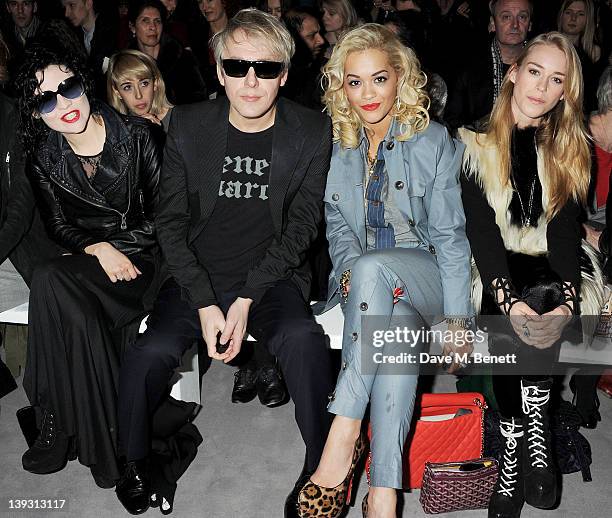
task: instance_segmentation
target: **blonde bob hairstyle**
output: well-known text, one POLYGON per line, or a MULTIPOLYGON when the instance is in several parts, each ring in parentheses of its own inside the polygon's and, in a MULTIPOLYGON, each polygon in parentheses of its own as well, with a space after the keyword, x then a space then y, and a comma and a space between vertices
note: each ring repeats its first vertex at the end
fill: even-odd
POLYGON ((409 139, 415 134, 425 130, 429 123, 429 99, 424 89, 427 79, 413 50, 403 45, 396 35, 386 28, 377 24, 369 23, 353 29, 345 34, 334 47, 330 60, 323 68, 324 102, 325 108, 332 120, 334 142, 340 142, 343 148, 357 148, 363 123, 350 105, 344 90, 345 83, 344 70, 346 59, 350 53, 376 49, 386 54, 398 77, 396 100, 391 115, 400 123, 401 133, 395 137, 400 141, 409 139))
POLYGON ((543 161, 548 194, 547 220, 551 219, 565 204, 572 197, 577 203, 585 202, 589 184, 591 160, 587 133, 583 121, 582 98, 582 73, 580 61, 573 45, 568 38, 558 32, 550 32, 538 36, 530 41, 523 50, 517 61, 506 75, 498 98, 491 114, 485 137, 489 145, 497 146, 500 158, 500 174, 502 185, 510 184, 511 160, 511 141, 513 129, 515 125, 511 106, 514 89, 514 84, 509 78, 512 70, 522 66, 526 62, 530 52, 535 46, 547 46, 554 47, 562 51, 566 58, 567 68, 565 76, 563 97, 552 110, 542 117, 536 135, 538 154, 543 161))
POLYGON ((112 107, 123 114, 128 114, 129 111, 118 92, 122 84, 127 81, 151 79, 155 88, 150 113, 157 117, 172 106, 166 98, 164 82, 156 62, 149 56, 137 50, 123 50, 111 56, 107 72, 107 96, 112 107))

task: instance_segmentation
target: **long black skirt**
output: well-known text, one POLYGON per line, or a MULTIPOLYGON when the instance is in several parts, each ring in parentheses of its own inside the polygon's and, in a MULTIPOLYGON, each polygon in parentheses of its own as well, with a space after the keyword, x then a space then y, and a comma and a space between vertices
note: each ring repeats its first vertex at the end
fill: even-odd
POLYGON ((152 284, 155 273, 154 261, 145 256, 129 257, 142 273, 136 280, 111 282, 95 257, 87 255, 65 255, 38 268, 33 275, 29 304, 29 333, 26 370, 24 376, 24 388, 32 405, 53 412, 57 418, 57 427, 71 438, 70 458, 78 458, 81 463, 90 467, 98 487, 113 487, 120 475, 117 460, 117 403, 120 343, 127 329, 137 329, 140 320, 146 313, 142 298, 152 284))

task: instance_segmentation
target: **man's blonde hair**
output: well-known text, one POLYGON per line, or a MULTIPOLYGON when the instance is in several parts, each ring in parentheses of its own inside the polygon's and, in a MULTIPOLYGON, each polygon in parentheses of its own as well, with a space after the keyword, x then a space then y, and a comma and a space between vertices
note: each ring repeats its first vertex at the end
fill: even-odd
POLYGON ((293 39, 284 25, 273 16, 269 14, 254 8, 247 8, 239 11, 234 17, 230 19, 226 27, 211 38, 210 43, 216 62, 220 65, 223 58, 222 54, 225 49, 230 38, 234 40, 234 33, 240 29, 248 38, 257 38, 264 42, 267 47, 284 65, 285 69, 289 68, 292 57, 295 51, 295 47, 293 39))

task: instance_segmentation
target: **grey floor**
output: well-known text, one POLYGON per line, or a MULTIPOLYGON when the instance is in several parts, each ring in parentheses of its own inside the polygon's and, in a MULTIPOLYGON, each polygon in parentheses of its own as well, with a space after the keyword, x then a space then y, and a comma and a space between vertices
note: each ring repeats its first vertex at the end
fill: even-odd
MULTIPOLYGON (((293 418, 293 407, 291 403, 277 409, 266 409, 256 400, 246 405, 233 405, 230 401, 233 368, 217 364, 205 375, 202 393, 203 409, 196 422, 204 440, 196 459, 179 483, 173 517, 222 518, 281 518, 284 499, 298 475, 303 459, 303 446, 293 418)), ((49 512, 8 512, 9 498, 67 499, 67 510, 53 512, 51 516, 92 517, 128 516, 116 499, 113 491, 97 489, 87 469, 73 461, 62 472, 42 476, 26 473, 21 466, 21 456, 26 447, 15 418, 15 411, 28 403, 21 387, 0 401, 0 515, 9 517, 42 516, 49 512)), ((585 432, 593 448, 592 482, 585 484, 578 473, 564 477, 563 500, 556 511, 541 511, 526 507, 521 515, 526 518, 545 516, 593 518, 612 516, 612 472, 611 468, 612 434, 612 401, 602 397, 603 421, 596 430, 585 432)), ((424 516, 416 491, 406 495, 402 517, 424 516)), ((439 376, 434 391, 452 391, 452 379, 448 376, 439 376)), ((367 489, 365 477, 361 477, 356 500, 359 505, 367 489)), ((485 510, 449 514, 454 516, 485 517, 485 510)), ((360 506, 356 505, 347 515, 351 518, 361 517, 360 506)), ((159 514, 158 509, 150 509, 147 516, 159 514)))

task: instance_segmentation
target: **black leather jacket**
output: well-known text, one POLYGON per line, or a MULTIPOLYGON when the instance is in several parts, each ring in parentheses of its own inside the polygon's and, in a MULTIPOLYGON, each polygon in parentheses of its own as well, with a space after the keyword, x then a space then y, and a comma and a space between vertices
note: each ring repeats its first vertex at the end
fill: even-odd
POLYGON ((157 204, 159 175, 161 164, 161 147, 148 122, 140 118, 121 116, 104 104, 96 104, 93 109, 103 117, 106 129, 106 141, 96 175, 96 184, 104 186, 99 192, 90 184, 77 157, 61 134, 52 130, 47 139, 34 154, 31 163, 32 178, 40 199, 40 212, 47 226, 50 236, 65 248, 73 252, 82 253, 86 247, 97 242, 106 241, 126 255, 136 254, 157 247, 154 220, 157 204))

